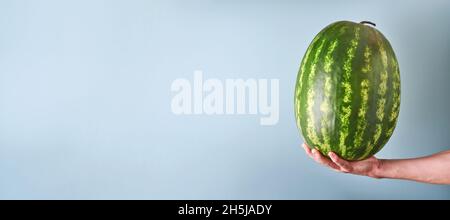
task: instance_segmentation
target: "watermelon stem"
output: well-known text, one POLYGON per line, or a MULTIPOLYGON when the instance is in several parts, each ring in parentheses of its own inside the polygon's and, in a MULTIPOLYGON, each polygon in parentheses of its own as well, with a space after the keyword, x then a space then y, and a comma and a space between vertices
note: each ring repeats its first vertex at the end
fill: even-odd
POLYGON ((359 23, 364 24, 369 24, 375 27, 376 27, 376 24, 372 22, 368 21, 362 21, 359 23))

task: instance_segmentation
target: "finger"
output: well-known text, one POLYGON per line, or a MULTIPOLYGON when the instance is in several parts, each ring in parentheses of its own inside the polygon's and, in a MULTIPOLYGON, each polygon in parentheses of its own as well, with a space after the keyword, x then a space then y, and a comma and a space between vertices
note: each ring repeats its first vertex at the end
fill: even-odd
POLYGON ((327 162, 327 166, 333 170, 339 172, 343 172, 338 165, 337 165, 330 160, 326 160, 329 162, 327 162))
POLYGON ((340 171, 340 167, 335 164, 330 160, 322 155, 318 150, 314 149, 312 150, 314 157, 315 161, 319 163, 335 170, 340 171))
POLYGON ((304 143, 302 144, 304 145, 302 145, 306 153, 309 157, 313 159, 313 155, 310 148, 304 143))
POLYGON ((343 159, 338 156, 333 152, 331 152, 330 151, 329 156, 334 163, 340 167, 342 171, 347 172, 351 172, 353 168, 349 162, 343 159))
POLYGON ((314 149, 312 150, 313 158, 314 160, 319 163, 333 169, 338 170, 339 170, 339 166, 338 166, 335 164, 330 160, 323 156, 318 150, 314 149))

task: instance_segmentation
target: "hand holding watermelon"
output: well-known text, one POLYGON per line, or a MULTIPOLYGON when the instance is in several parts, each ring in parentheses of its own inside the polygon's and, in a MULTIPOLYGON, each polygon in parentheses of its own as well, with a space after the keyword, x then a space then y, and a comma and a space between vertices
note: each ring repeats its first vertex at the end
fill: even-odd
POLYGON ((317 162, 334 170, 340 172, 366 176, 377 178, 403 179, 435 184, 450 184, 450 150, 445 151, 424 157, 407 159, 377 159, 376 157, 372 156, 367 159, 358 161, 348 161, 343 159, 333 152, 328 153, 329 158, 324 156, 315 148, 311 148, 305 144, 303 144, 303 148, 308 156, 317 162))
POLYGON ((303 147, 308 156, 313 159, 317 162, 339 172, 356 174, 357 175, 369 176, 375 178, 380 178, 378 173, 380 166, 381 162, 377 158, 373 156, 367 159, 359 161, 347 161, 343 159, 338 156, 333 152, 328 153, 329 158, 323 156, 318 150, 314 149, 311 150, 306 144, 303 144, 303 147))

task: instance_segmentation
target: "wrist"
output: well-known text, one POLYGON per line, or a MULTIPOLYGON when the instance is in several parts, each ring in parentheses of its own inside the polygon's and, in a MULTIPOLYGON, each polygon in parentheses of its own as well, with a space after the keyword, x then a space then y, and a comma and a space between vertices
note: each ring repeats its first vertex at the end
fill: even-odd
POLYGON ((381 159, 378 159, 376 164, 374 165, 373 169, 369 172, 368 176, 379 179, 384 177, 384 168, 385 160, 381 159))

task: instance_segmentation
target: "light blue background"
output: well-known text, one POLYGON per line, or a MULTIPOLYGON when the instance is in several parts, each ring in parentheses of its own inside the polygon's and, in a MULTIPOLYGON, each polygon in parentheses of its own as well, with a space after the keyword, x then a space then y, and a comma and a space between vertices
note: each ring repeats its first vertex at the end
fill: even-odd
POLYGON ((336 173, 311 161, 299 147, 302 142, 297 130, 293 114, 293 91, 299 63, 310 41, 323 27, 337 20, 372 20, 391 42, 399 59, 402 81, 402 103, 398 126, 391 140, 377 156, 384 158, 402 158, 426 155, 449 148, 450 136, 450 86, 450 1, 248 1, 213 1, 75 0, 71 1, 49 0, 1 0, 0 5, 0 199, 450 199, 450 187, 395 180, 378 180, 336 173), (171 113, 170 102, 173 95, 169 86, 177 78, 192 79, 193 70, 203 70, 205 78, 280 78, 280 121, 276 126, 264 127, 259 125, 259 116, 176 116, 171 113))

